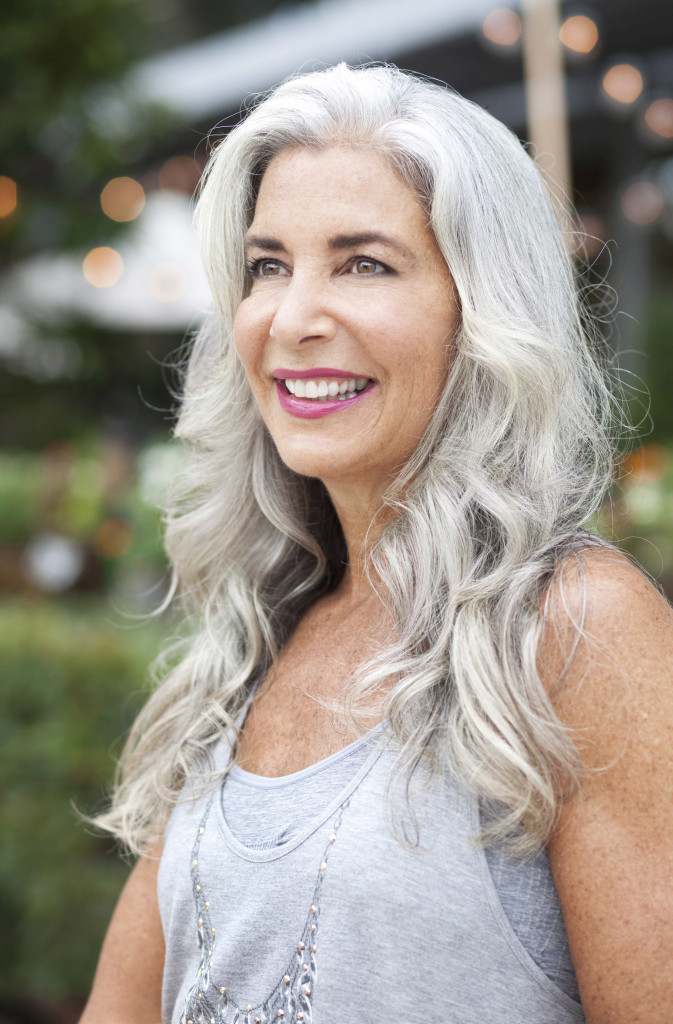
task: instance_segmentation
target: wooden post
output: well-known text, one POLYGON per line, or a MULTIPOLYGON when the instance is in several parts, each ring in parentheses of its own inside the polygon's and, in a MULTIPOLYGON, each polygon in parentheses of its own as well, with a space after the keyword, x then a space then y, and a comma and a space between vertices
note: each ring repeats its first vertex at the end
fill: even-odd
POLYGON ((537 161, 554 183, 559 198, 566 208, 572 200, 572 185, 569 137, 564 80, 562 45, 559 36, 560 21, 558 0, 522 0, 523 32, 523 57, 529 142, 533 144, 537 161))

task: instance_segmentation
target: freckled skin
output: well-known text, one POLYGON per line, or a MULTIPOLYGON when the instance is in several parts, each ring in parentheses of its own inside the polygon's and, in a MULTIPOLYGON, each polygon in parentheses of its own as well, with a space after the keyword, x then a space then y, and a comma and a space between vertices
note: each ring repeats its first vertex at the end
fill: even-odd
MULTIPOLYGON (((588 1024, 669 1024, 673 1019, 673 681, 673 609, 632 565, 615 553, 590 549, 585 557, 587 580, 586 620, 587 638, 580 644, 566 684, 555 701, 559 715, 575 737, 586 769, 581 791, 566 802, 548 849, 588 1024)), ((575 637, 562 601, 552 601, 549 623, 539 651, 541 674, 550 684, 557 678, 575 637)), ((571 568, 566 575, 563 593, 573 615, 579 618, 582 596, 571 568)))
MULTIPOLYGON (((447 372, 456 313, 450 276, 417 201, 380 158, 366 151, 337 148, 312 154, 299 150, 277 156, 264 176, 251 233, 275 238, 281 248, 251 248, 252 259, 267 258, 236 318, 236 343, 264 419, 283 459, 293 470, 324 479, 341 521, 349 550, 349 565, 340 587, 310 607, 283 651, 275 672, 262 686, 246 720, 237 759, 250 771, 272 776, 296 771, 342 748, 351 738, 344 726, 312 697, 336 697, 373 645, 393 638, 394 628, 363 574, 358 551, 391 474, 415 450, 447 372), (320 364, 376 379, 377 389, 354 409, 311 422, 294 419, 280 409, 271 372, 277 365, 304 369, 320 364), (329 248, 330 236, 365 231, 384 232, 402 240, 402 250, 382 244, 348 252, 329 248)), ((557 712, 576 740, 586 768, 582 791, 565 802, 548 849, 588 1024, 672 1024, 673 1005, 673 611, 636 568, 617 555, 589 547, 585 554, 587 636, 581 641, 559 694, 554 688, 576 638, 571 622, 579 620, 585 598, 570 566, 564 580, 563 599, 552 590, 538 660, 541 679, 555 695, 557 712)), ((156 894, 156 862, 142 857, 123 892, 106 938, 92 995, 80 1024, 159 1024, 163 941, 156 894)))
POLYGON ((413 453, 426 428, 446 376, 457 315, 452 280, 420 204, 383 158, 371 151, 340 146, 317 152, 295 150, 279 153, 264 174, 248 238, 276 239, 279 248, 251 246, 248 259, 268 259, 262 270, 276 269, 272 276, 254 276, 248 297, 241 303, 234 324, 235 343, 262 414, 282 458, 296 472, 321 478, 337 502, 342 493, 351 507, 356 501, 373 510, 395 471, 413 453), (324 365, 377 380, 373 393, 354 407, 318 420, 302 421, 282 410, 271 374, 276 367, 308 369, 324 365), (384 233, 402 247, 378 242, 332 249, 329 240, 368 232, 384 233), (366 256, 368 264, 353 261, 366 256))
POLYGON ((310 609, 283 651, 273 675, 261 689, 246 721, 237 759, 250 771, 276 776, 298 770, 337 751, 352 739, 336 719, 306 695, 336 698, 374 643, 392 629, 368 586, 353 588, 353 565, 359 544, 380 504, 382 492, 422 438, 446 377, 458 315, 452 280, 420 203, 382 157, 371 151, 338 146, 317 153, 299 149, 281 153, 270 164, 263 178, 249 235, 248 260, 254 264, 249 294, 237 311, 234 340, 262 415, 284 461, 295 471, 323 479, 341 520, 352 561, 342 588, 310 609), (275 368, 307 369, 323 366, 375 379, 373 392, 355 406, 318 420, 301 420, 282 410, 272 373, 275 368), (385 235, 385 239, 334 247, 335 239, 385 235))

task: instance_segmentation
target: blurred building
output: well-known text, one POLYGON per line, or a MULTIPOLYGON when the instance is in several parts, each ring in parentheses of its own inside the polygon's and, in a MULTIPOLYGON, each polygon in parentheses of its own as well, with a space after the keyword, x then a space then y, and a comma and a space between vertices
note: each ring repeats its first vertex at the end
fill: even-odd
MULTIPOLYGON (((154 58, 138 70, 137 83, 147 94, 170 103, 179 112, 185 127, 185 152, 196 135, 203 139, 216 123, 225 131, 248 96, 266 89, 293 71, 344 61, 384 60, 441 80, 475 100, 515 130, 523 140, 528 138, 520 4, 498 5, 489 0, 425 0, 413 5, 404 0, 321 0, 278 10, 272 15, 222 34, 212 33, 154 58)), ((669 0, 594 0, 590 3, 561 2, 559 24, 563 58, 574 197, 589 259, 598 255, 604 242, 610 240, 611 282, 620 294, 621 307, 642 326, 651 283, 657 288, 657 269, 670 281, 673 222, 673 11, 669 0)), ((193 35, 212 28, 216 5, 193 7, 189 23, 193 35)), ((626 317, 620 331, 622 349, 639 348, 642 331, 626 317)), ((195 150, 200 161, 206 157, 205 144, 195 150)), ((184 30, 187 14, 175 24, 184 30)))
MULTIPOLYGON (((216 139, 235 121, 244 101, 295 71, 345 61, 385 60, 445 82, 482 105, 527 140, 521 7, 480 0, 321 0, 279 7, 255 21, 217 33, 218 15, 232 4, 168 4, 159 29, 166 50, 143 63, 131 78, 140 95, 167 104, 176 114, 177 129, 156 153, 127 172, 145 186, 141 204, 117 178, 118 196, 109 195, 113 220, 138 220, 121 246, 121 264, 109 250, 98 249, 83 270, 66 261, 20 268, 4 290, 62 310, 72 307, 106 325, 177 330, 193 325, 208 302, 189 223, 189 198, 208 154, 208 135, 217 124, 216 139)), ((642 324, 653 274, 671 275, 673 222, 673 11, 669 0, 594 0, 590 3, 561 2, 559 23, 564 69, 574 198, 590 259, 600 254, 604 241, 616 241, 609 251, 612 284, 619 290, 622 308, 642 324)), ((641 333, 625 319, 621 333, 623 349, 639 348, 641 333)), ((6 332, 18 329, 5 312, 6 332)))

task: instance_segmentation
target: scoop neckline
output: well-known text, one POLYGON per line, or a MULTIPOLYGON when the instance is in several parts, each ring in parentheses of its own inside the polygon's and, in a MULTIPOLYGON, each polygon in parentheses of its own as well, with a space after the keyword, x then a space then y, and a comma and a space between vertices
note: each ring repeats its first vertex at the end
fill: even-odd
POLYGON ((364 745, 369 743, 375 736, 383 730, 383 722, 380 722, 370 730, 347 745, 324 758, 297 771, 278 776, 267 776, 249 772, 234 761, 227 776, 242 784, 253 788, 269 790, 291 785, 310 777, 332 766, 351 754, 364 745))
MULTIPOLYGON (((222 804, 222 793, 227 776, 223 780, 216 798, 217 827, 221 837, 232 852, 241 859, 253 862, 269 862, 280 859, 296 850, 346 803, 382 754, 390 747, 392 737, 389 733, 383 741, 374 745, 369 756, 346 785, 335 797, 284 843, 268 848, 261 849, 248 847, 241 843, 229 828, 222 804)), ((365 743, 378 732, 384 733, 383 723, 379 723, 376 727, 342 750, 291 776, 296 781, 299 774, 324 768, 326 762, 345 755, 353 746, 365 743)), ((282 776, 269 781, 287 780, 290 776, 282 776)), ((266 776, 252 776, 258 779, 267 780, 266 776)))

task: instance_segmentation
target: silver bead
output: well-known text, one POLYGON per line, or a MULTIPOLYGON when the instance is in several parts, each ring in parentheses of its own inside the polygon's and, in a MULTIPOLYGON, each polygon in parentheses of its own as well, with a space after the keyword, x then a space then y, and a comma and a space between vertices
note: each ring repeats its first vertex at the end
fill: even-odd
POLYGON ((215 1024, 215 1018, 210 1018, 210 1020, 209 1024, 215 1024))
POLYGON ((316 929, 316 926, 313 922, 310 927, 311 932, 314 933, 315 933, 316 929))
POLYGON ((202 827, 199 827, 198 832, 199 835, 203 835, 204 833, 204 827, 200 826, 202 827))
POLYGON ((320 869, 323 873, 326 869, 327 865, 325 861, 322 861, 320 865, 320 869))
POLYGON ((297 947, 299 951, 303 951, 305 948, 305 944, 301 941, 298 943, 298 947, 297 947))
POLYGON ((198 883, 196 886, 196 892, 199 893, 201 892, 201 887, 198 883))
POLYGON ((315 954, 317 951, 317 947, 314 943, 311 947, 311 951, 315 954))
POLYGON ((304 1016, 303 1012, 299 1011, 296 1016, 296 1020, 300 1022, 304 1020, 304 1016))
POLYGON ((303 973, 307 973, 309 970, 309 968, 308 964, 303 964, 302 967, 303 973))
POLYGON ((310 997, 311 993, 310 986, 306 985, 303 990, 305 996, 310 997))
POLYGON ((277 1018, 283 1018, 284 1016, 284 1012, 282 1009, 278 1009, 276 1013, 277 1018))
POLYGON ((197 996, 197 1000, 200 1001, 204 1000, 203 999, 203 996, 200 992, 197 996))
POLYGON ((332 843, 334 843, 336 839, 336 835, 333 833, 329 838, 329 842, 332 843))
POLYGON ((247 1004, 245 1008, 246 1012, 248 1012, 248 1014, 251 1010, 251 1004, 247 1004))
POLYGON ((216 934, 216 932, 215 928, 211 928, 211 934, 214 938, 216 934))
POLYGON ((226 995, 227 991, 226 987, 220 987, 219 991, 221 995, 226 995))
POLYGON ((211 909, 210 908, 210 904, 207 900, 204 904, 204 908, 207 910, 211 909))
POLYGON ((200 916, 198 919, 198 926, 201 927, 203 926, 203 920, 200 916))
POLYGON ((286 974, 283 978, 283 980, 284 984, 289 985, 291 980, 290 976, 286 974))
POLYGON ((191 866, 194 868, 196 867, 198 863, 197 859, 194 859, 192 862, 191 866))
POLYGON ((315 905, 311 905, 310 909, 310 913, 313 915, 317 914, 317 908, 315 905))

